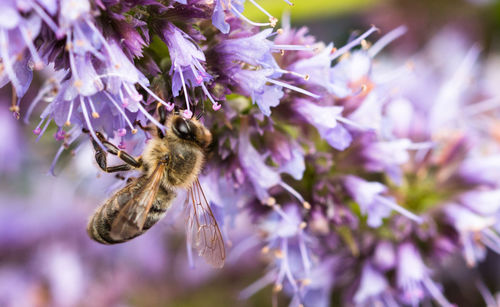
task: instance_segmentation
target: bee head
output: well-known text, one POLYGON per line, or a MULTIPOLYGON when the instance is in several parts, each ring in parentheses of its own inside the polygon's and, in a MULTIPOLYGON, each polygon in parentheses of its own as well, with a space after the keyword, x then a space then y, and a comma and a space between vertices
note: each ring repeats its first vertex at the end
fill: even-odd
POLYGON ((178 115, 173 115, 172 118, 170 127, 172 132, 177 137, 184 140, 193 142, 200 146, 201 148, 206 149, 211 142, 212 138, 210 131, 200 122, 194 118, 188 119, 178 115))

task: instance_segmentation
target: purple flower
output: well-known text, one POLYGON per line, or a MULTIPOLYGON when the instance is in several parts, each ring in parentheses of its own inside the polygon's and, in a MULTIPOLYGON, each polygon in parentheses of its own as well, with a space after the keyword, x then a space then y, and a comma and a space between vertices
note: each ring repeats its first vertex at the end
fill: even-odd
POLYGON ((277 106, 284 95, 283 91, 283 87, 318 99, 319 96, 295 86, 275 79, 281 77, 283 73, 290 73, 281 69, 274 59, 272 53, 282 50, 300 50, 308 47, 300 46, 296 46, 276 45, 266 38, 276 34, 271 29, 267 29, 248 37, 230 39, 226 39, 215 47, 216 52, 220 62, 219 73, 227 78, 231 84, 236 86, 243 95, 250 96, 253 103, 256 103, 264 115, 270 116, 271 112, 270 108, 277 106))
POLYGON ((172 91, 174 96, 178 96, 181 88, 184 90, 184 94, 186 101, 186 112, 185 116, 190 119, 193 114, 190 110, 190 104, 187 91, 187 83, 192 87, 201 86, 205 94, 213 104, 213 109, 217 110, 221 107, 212 97, 204 83, 210 81, 212 78, 206 71, 202 65, 206 60, 204 54, 191 38, 185 33, 169 22, 162 30, 162 38, 168 46, 172 65, 170 71, 172 78, 172 91))
POLYGON ((385 306, 398 306, 395 299, 392 294, 387 278, 380 272, 367 262, 364 264, 361 275, 360 283, 359 287, 354 295, 353 300, 357 306, 371 306, 379 304, 385 306))
MULTIPOLYGON (((469 266, 475 266, 477 262, 483 260, 486 255, 486 246, 500 255, 500 237, 497 232, 493 229, 493 225, 498 225, 499 222, 497 216, 499 208, 498 202, 494 202, 494 207, 486 209, 491 212, 478 213, 473 209, 466 208, 457 204, 449 204, 443 209, 447 216, 459 235, 464 257, 469 266)), ((472 196, 470 192, 465 195, 468 203, 473 198, 478 201, 487 196, 483 195, 477 195, 483 193, 476 193, 472 196)), ((486 203, 477 202, 480 206, 486 203)))
POLYGON ((321 106, 304 99, 299 100, 296 100, 293 106, 296 111, 310 124, 316 128, 323 139, 327 141, 333 148, 340 150, 346 149, 351 143, 352 137, 348 130, 337 122, 343 120, 341 114, 343 110, 343 107, 335 106, 321 106))
POLYGON ((368 215, 368 219, 367 224, 372 227, 380 227, 382 224, 382 219, 388 217, 393 209, 394 210, 418 223, 422 223, 422 218, 419 217, 400 206, 390 197, 381 195, 388 190, 387 187, 380 183, 376 182, 369 182, 355 176, 349 175, 344 178, 344 183, 347 190, 360 207, 362 213, 368 215))
POLYGON ((424 264, 420 254, 412 243, 402 243, 398 248, 397 284, 399 289, 401 292, 400 299, 405 304, 409 304, 416 305, 423 301, 426 297, 430 296, 431 297, 442 306, 455 306, 448 302, 441 292, 438 285, 429 277, 429 270, 424 264))
MULTIPOLYGON (((244 7, 244 0, 215 0, 214 9, 212 17, 212 22, 215 27, 225 34, 229 33, 230 27, 229 23, 226 22, 226 18, 228 13, 232 13, 233 15, 254 26, 270 26, 274 27, 278 21, 278 20, 270 14, 263 8, 257 3, 253 0, 249 0, 254 6, 265 14, 269 17, 269 23, 260 23, 254 22, 250 20, 242 14, 244 7)), ((289 4, 291 4, 288 0, 283 0, 289 4)))

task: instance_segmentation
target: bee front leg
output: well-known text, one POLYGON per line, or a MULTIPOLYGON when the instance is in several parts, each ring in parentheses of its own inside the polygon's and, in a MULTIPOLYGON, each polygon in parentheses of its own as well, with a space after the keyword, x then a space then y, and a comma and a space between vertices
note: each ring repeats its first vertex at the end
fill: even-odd
MULTIPOLYGON (((99 166, 103 171, 112 173, 113 172, 126 171, 130 170, 134 168, 138 168, 142 166, 142 160, 138 160, 133 157, 129 154, 121 150, 113 144, 106 140, 101 132, 96 132, 96 136, 100 139, 99 140, 106 149, 106 152, 91 136, 91 141, 95 151, 95 157, 96 161, 99 166), (116 166, 108 167, 107 164, 107 152, 118 156, 121 160, 125 162, 126 164, 116 166)), ((90 133, 85 129, 81 130, 85 133, 90 133)))
MULTIPOLYGON (((121 150, 113 144, 107 141, 104 137, 100 132, 96 132, 97 136, 101 142, 106 148, 107 152, 117 156, 123 161, 134 168, 138 168, 142 166, 142 161, 136 159, 132 156, 126 152, 121 150)), ((95 140, 91 140, 96 151, 96 159, 98 163, 102 168, 101 164, 99 163, 98 156, 99 154, 99 159, 103 160, 103 163, 106 163, 106 154, 95 140)))

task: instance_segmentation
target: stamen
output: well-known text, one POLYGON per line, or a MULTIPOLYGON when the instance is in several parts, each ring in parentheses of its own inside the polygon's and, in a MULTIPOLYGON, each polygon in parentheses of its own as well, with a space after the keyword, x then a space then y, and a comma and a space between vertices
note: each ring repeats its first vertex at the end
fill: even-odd
POLYGON ((38 54, 34 45, 33 44, 32 40, 31 33, 28 32, 24 26, 20 26, 20 30, 24 40, 32 57, 34 60, 34 68, 35 70, 39 70, 43 68, 44 64, 42 60, 38 54))
POLYGON ((44 85, 40 90, 39 90, 36 96, 33 100, 28 109, 25 116, 24 117, 24 123, 27 124, 29 123, 29 119, 34 109, 46 94, 52 90, 51 86, 44 85))
POLYGON ((187 109, 185 111, 184 109, 183 116, 188 119, 189 119, 192 117, 193 113, 191 112, 189 103, 188 94, 182 70, 182 68, 176 67, 180 75, 183 89, 185 97, 187 109))
POLYGON ((358 45, 365 39, 374 32, 379 30, 374 26, 373 25, 370 29, 357 38, 338 49, 333 53, 330 56, 330 60, 333 60, 337 58, 352 48, 358 45))
POLYGON ((16 90, 13 85, 12 87, 11 85, 12 92, 12 96, 11 105, 9 109, 9 111, 13 113, 14 118, 17 120, 19 120, 20 116, 20 110, 19 103, 20 105, 20 100, 21 99, 17 98, 16 90))
POLYGON ((418 150, 429 149, 434 147, 437 145, 433 142, 418 142, 416 143, 410 143, 407 147, 408 150, 418 150))
POLYGON ((287 50, 290 51, 312 51, 313 49, 311 46, 307 45, 288 45, 276 44, 271 47, 272 50, 277 51, 287 50))
POLYGON ((79 81, 81 84, 81 81, 79 77, 78 71, 77 71, 75 62, 74 55, 71 49, 72 49, 71 38, 71 33, 69 30, 66 35, 67 35, 67 45, 65 46, 69 46, 70 50, 68 50, 70 66, 72 75, 73 75, 75 81, 74 82, 74 86, 77 87, 78 92, 80 87, 78 83, 79 81))
POLYGON ((168 102, 168 103, 163 100, 152 91, 146 86, 141 82, 139 80, 138 84, 148 93, 159 102, 164 105, 167 109, 167 110, 172 111, 174 107, 173 104, 173 103, 168 102))
MULTIPOLYGON (((71 144, 80 136, 81 132, 81 131, 80 127, 79 127, 74 126, 67 134, 69 137, 59 148, 52 162, 50 167, 49 172, 51 175, 55 176, 54 170, 57 162, 64 149, 68 148, 70 144, 71 144)), ((77 150, 76 148, 75 151, 77 150)))
POLYGON ((423 279, 423 283, 431 295, 437 302, 440 306, 447 307, 452 307, 456 305, 451 304, 444 296, 442 292, 436 285, 428 276, 423 279))
POLYGON ((232 6, 231 5, 230 9, 236 16, 242 19, 248 23, 254 26, 268 26, 272 24, 270 23, 262 23, 254 22, 249 19, 242 14, 235 8, 232 6))
POLYGON ((69 126, 71 125, 71 121, 70 120, 72 115, 73 109, 73 99, 70 103, 70 107, 68 113, 67 119, 65 123, 65 126, 69 126))
POLYGON ((51 30, 55 33, 56 37, 56 38, 61 39, 64 34, 64 33, 54 22, 50 16, 45 13, 44 9, 39 6, 36 2, 34 2, 30 3, 31 6, 35 11, 42 19, 51 30))
POLYGON ((131 130, 131 131, 136 130, 127 116, 124 110, 118 104, 112 96, 106 91, 104 91, 104 93, 113 104, 118 111, 119 111, 122 116, 123 120, 124 119, 131 130))
POLYGON ((287 70, 280 69, 276 69, 275 71, 280 72, 286 74, 292 74, 290 75, 296 76, 302 78, 307 81, 311 77, 307 74, 302 74, 295 72, 287 70))
POLYGON ((494 97, 486 100, 481 101, 477 103, 470 105, 463 106, 461 113, 468 117, 468 116, 472 116, 485 112, 492 110, 496 108, 500 107, 500 100, 498 97, 494 97))
POLYGON ((212 107, 214 111, 218 111, 221 107, 221 105, 215 101, 204 84, 205 83, 201 83, 202 90, 203 90, 205 94, 209 99, 212 103, 213 104, 212 107))
POLYGON ((317 99, 318 98, 320 98, 320 96, 312 93, 308 91, 292 85, 290 85, 286 83, 272 79, 268 78, 266 78, 266 81, 289 89, 303 94, 317 99))
POLYGON ((384 197, 378 195, 376 196, 375 196, 378 201, 395 211, 396 211, 403 215, 419 224, 423 224, 423 219, 420 217, 411 212, 404 208, 391 201, 390 201, 384 197))
POLYGON ((203 78, 194 67, 193 64, 191 64, 188 66, 192 69, 191 70, 195 76, 196 77, 196 81, 198 85, 202 83, 203 82, 203 78))
POLYGON ((146 111, 140 103, 137 104, 137 105, 140 111, 152 122, 158 127, 164 131, 165 127, 161 124, 153 117, 146 111))
POLYGON ((136 89, 129 84, 127 83, 123 83, 123 87, 125 90, 134 101, 139 102, 143 100, 143 96, 136 91, 136 89))
POLYGON ((294 189, 290 186, 284 182, 280 182, 279 185, 282 187, 298 199, 302 205, 305 201, 304 198, 294 189))
POLYGON ((363 126, 351 120, 341 116, 337 116, 335 119, 338 121, 351 126, 358 129, 363 131, 372 130, 372 128, 363 126))
POLYGON ((282 239, 282 249, 284 256, 282 263, 282 265, 284 268, 285 273, 289 282, 296 293, 299 291, 298 286, 292 274, 288 261, 288 240, 286 237, 282 239))
POLYGON ((303 207, 307 210, 310 210, 311 208, 311 206, 309 202, 305 201, 302 203, 303 207))
POLYGON ((92 117, 96 119, 97 119, 101 116, 99 114, 95 109, 93 102, 90 98, 87 97, 87 99, 89 103, 92 113, 92 117))
POLYGON ((307 248, 305 244, 304 238, 304 234, 302 233, 301 232, 298 236, 299 242, 299 248, 301 255, 302 261, 306 275, 307 276, 309 276, 312 265, 308 255, 307 248))
POLYGON ((90 120, 84 100, 82 96, 79 96, 81 108, 82 108, 82 111, 87 127, 91 134, 93 138, 99 145, 102 149, 106 151, 106 149, 97 136, 94 130, 90 120))
POLYGON ((36 135, 40 135, 42 130, 41 128, 40 128, 43 123, 44 122, 46 118, 42 118, 37 126, 33 131, 34 134, 36 135))
POLYGON ((368 55, 373 58, 376 55, 384 48, 390 43, 406 33, 407 31, 407 27, 405 26, 400 26, 388 33, 378 40, 377 41, 368 51, 368 55))
POLYGON ((48 119, 42 129, 38 135, 38 136, 35 141, 36 142, 38 142, 43 134, 44 134, 50 123, 52 119, 48 119))
POLYGON ((239 298, 243 299, 247 299, 252 296, 260 290, 264 288, 270 284, 274 281, 276 276, 276 272, 275 270, 271 270, 259 279, 250 285, 240 292, 239 297, 239 298))
POLYGON ((488 228, 486 228, 481 231, 481 242, 496 253, 500 254, 500 238, 495 232, 488 228))
POLYGON ((102 34, 90 20, 86 19, 86 23, 94 32, 102 43, 107 52, 110 59, 115 69, 121 68, 120 67, 120 66, 116 60, 116 59, 107 41, 102 34))
POLYGON ((272 27, 275 27, 278 21, 278 19, 273 16, 269 13, 257 3, 253 0, 249 0, 249 2, 250 2, 261 11, 269 17, 269 20, 272 27))

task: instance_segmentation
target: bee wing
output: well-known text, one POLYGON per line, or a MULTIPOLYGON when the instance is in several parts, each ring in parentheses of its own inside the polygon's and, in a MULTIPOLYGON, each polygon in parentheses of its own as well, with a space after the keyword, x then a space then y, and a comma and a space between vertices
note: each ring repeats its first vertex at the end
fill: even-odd
POLYGON ((165 166, 164 164, 159 164, 151 176, 147 180, 145 184, 131 198, 119 211, 111 226, 110 237, 115 240, 127 239, 137 235, 137 233, 142 231, 145 222, 152 205, 156 198, 164 172, 165 166))
POLYGON ((198 179, 197 178, 193 185, 188 192, 187 207, 188 211, 186 227, 188 241, 209 264, 217 268, 222 268, 225 260, 225 251, 224 242, 219 227, 208 202, 205 196, 198 179), (192 206, 189 205, 190 201, 192 206))

